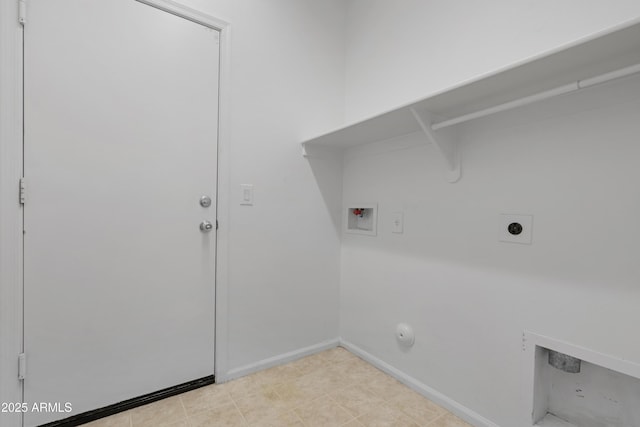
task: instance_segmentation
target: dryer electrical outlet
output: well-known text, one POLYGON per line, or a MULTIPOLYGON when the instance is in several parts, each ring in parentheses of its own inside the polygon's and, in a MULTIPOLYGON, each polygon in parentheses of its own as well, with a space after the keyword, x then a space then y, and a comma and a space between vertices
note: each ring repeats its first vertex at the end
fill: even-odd
POLYGON ((526 244, 532 244, 532 233, 533 215, 501 214, 499 218, 498 231, 498 239, 502 242, 526 244))

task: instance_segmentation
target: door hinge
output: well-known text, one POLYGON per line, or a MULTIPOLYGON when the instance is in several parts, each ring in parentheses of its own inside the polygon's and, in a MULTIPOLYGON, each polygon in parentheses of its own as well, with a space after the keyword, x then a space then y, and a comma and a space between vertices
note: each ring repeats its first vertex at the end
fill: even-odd
POLYGON ((25 203, 26 194, 26 188, 25 179, 24 177, 19 179, 19 203, 22 205, 26 204, 25 203))
POLYGON ((25 25, 26 21, 26 0, 18 0, 18 7, 19 5, 18 12, 18 19, 20 24, 25 25))
POLYGON ((216 218, 216 230, 218 230, 219 226, 218 220, 216 218))
POLYGON ((21 353, 18 357, 18 378, 19 380, 23 380, 25 379, 26 371, 26 358, 25 353, 21 353))

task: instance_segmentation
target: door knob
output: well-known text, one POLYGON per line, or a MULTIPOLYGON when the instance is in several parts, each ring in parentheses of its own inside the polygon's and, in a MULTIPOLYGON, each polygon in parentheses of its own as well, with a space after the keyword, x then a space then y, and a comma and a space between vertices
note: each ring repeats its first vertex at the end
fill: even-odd
POLYGON ((200 225, 200 230, 203 232, 209 232, 214 228, 212 223, 208 221, 202 221, 200 225))
POLYGON ((212 202, 211 198, 205 195, 203 195, 200 199, 200 205, 203 207, 210 207, 212 202))

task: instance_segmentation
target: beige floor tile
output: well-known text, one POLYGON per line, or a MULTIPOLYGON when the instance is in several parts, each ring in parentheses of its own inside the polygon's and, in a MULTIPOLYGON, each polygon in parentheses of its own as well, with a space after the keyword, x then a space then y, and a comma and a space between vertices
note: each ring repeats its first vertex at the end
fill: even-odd
POLYGON ((330 427, 341 426, 354 419, 346 410, 341 407, 332 399, 328 396, 324 396, 295 409, 296 413, 301 419, 306 427, 330 427))
POLYGON ((381 376, 386 376, 383 372, 377 369, 360 359, 351 359, 333 365, 328 368, 328 370, 338 376, 345 383, 351 385, 359 383, 363 383, 372 381, 381 376))
POLYGON ((381 404, 369 412, 359 417, 358 416, 358 421, 366 427, 421 427, 416 422, 407 416, 401 411, 386 404, 381 404))
POLYGON ((386 400, 392 399, 398 395, 406 392, 409 388, 393 378, 381 372, 379 373, 381 374, 371 375, 365 380, 362 383, 367 389, 376 395, 386 400))
POLYGON ((274 387, 274 391, 281 397, 284 404, 287 408, 293 409, 301 405, 319 397, 325 394, 313 381, 313 377, 307 375, 293 381, 281 384, 274 387))
POLYGON ((314 389, 321 394, 328 394, 339 389, 352 385, 347 379, 331 369, 327 369, 311 373, 304 376, 299 379, 299 384, 306 384, 306 386, 314 389))
POLYGON ((227 392, 231 397, 235 399, 254 391, 259 390, 265 387, 265 380, 256 373, 230 381, 221 385, 223 390, 227 392))
POLYGON ((347 350, 341 347, 337 347, 320 353, 318 354, 321 355, 321 358, 330 363, 340 363, 345 361, 356 360, 361 360, 360 358, 347 350))
POLYGON ((295 382, 290 382, 288 383, 280 384, 274 387, 274 391, 282 398, 282 400, 288 409, 293 409, 298 406, 313 399, 314 397, 312 393, 305 389, 299 387, 299 385, 295 382))
POLYGON ((450 413, 448 413, 443 416, 432 423, 428 424, 429 427, 472 427, 472 426, 459 418, 450 413))
POLYGON ((174 396, 169 398, 136 408, 131 411, 132 427, 173 427, 173 424, 186 420, 186 413, 184 409, 179 396, 174 396))
POLYGON ((360 371, 366 376, 365 380, 366 379, 376 378, 382 376, 389 376, 379 369, 368 363, 364 361, 360 361, 360 365, 359 371, 360 371))
POLYGON ((261 419, 255 422, 248 424, 252 427, 305 427, 301 420, 294 411, 279 411, 278 413, 269 417, 261 419))
POLYGON ((354 370, 359 369, 357 363, 347 362, 340 362, 342 363, 331 364, 322 370, 315 372, 309 375, 325 374, 338 381, 340 381, 341 386, 348 386, 353 385, 357 382, 352 380, 355 374, 354 370))
POLYGON ((274 367, 254 374, 258 383, 271 387, 279 384, 297 379, 303 375, 295 366, 290 364, 274 367))
POLYGON ((343 426, 344 427, 363 427, 365 426, 356 419, 353 419, 343 426))
POLYGON ((334 391, 330 395, 331 397, 351 414, 356 417, 365 413, 370 412, 375 409, 375 407, 384 403, 384 401, 369 391, 362 385, 357 385, 334 391))
POLYGON ((302 375, 306 374, 313 373, 331 364, 322 356, 322 352, 314 355, 305 357, 296 361, 290 363, 290 365, 297 369, 302 375))
POLYGON ((212 409, 217 406, 227 404, 232 402, 230 395, 221 388, 217 388, 216 386, 209 386, 191 391, 180 395, 181 400, 188 416, 212 409))
POLYGON ((231 395, 222 387, 216 384, 217 385, 212 385, 204 388, 207 390, 213 401, 214 406, 219 403, 228 403, 227 397, 228 399, 231 395))
POLYGON ((282 397, 272 389, 260 389, 233 400, 238 408, 248 423, 256 423, 261 420, 275 417, 282 412, 292 409, 282 397))
POLYGON ((127 411, 122 413, 113 415, 105 418, 88 423, 83 426, 88 427, 131 427, 131 412, 127 411))
POLYGON ((421 395, 407 388, 405 391, 399 393, 393 398, 388 400, 389 405, 400 410, 416 421, 421 425, 426 425, 447 412, 445 409, 427 399, 421 395))
POLYGON ((189 417, 190 427, 239 427, 247 425, 242 415, 233 402, 232 402, 218 406, 211 410, 199 413, 189 417))

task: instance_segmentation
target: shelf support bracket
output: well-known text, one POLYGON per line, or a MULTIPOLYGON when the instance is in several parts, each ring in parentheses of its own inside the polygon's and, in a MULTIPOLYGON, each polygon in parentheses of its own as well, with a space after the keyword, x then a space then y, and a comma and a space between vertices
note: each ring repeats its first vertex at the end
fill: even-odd
POLYGON ((331 147, 316 146, 312 144, 301 143, 301 152, 303 157, 308 159, 317 158, 327 158, 332 157, 337 155, 342 156, 342 152, 339 148, 331 147))
POLYGON ((436 135, 436 131, 432 130, 432 122, 430 114, 423 114, 411 106, 410 110, 428 140, 436 149, 444 161, 446 169, 446 178, 448 182, 453 183, 457 182, 461 176, 461 166, 460 155, 456 141, 451 138, 451 135, 440 132, 436 135))

